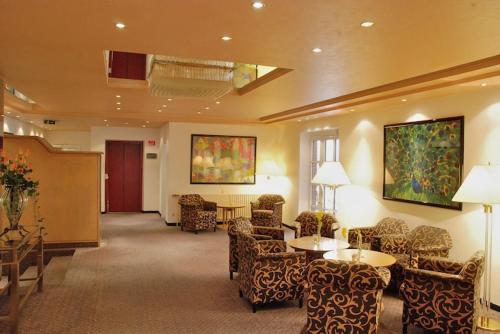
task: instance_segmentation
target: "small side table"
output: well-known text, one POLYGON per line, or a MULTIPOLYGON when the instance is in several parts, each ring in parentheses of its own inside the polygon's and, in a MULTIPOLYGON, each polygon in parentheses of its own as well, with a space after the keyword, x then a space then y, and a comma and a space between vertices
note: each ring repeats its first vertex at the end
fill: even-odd
POLYGON ((236 210, 238 209, 242 209, 246 206, 242 205, 219 205, 218 203, 217 208, 222 210, 223 222, 224 226, 226 227, 228 223, 229 219, 235 218, 236 216, 236 210))
MULTIPOLYGON (((362 249, 361 253, 361 257, 359 261, 370 265, 374 267, 388 267, 392 265, 396 262, 396 258, 392 255, 376 251, 362 249)), ((323 256, 324 259, 330 260, 353 261, 353 256, 356 256, 358 253, 358 249, 339 249, 341 250, 327 252, 323 256)))
POLYGON ((286 243, 293 249, 306 252, 307 260, 308 264, 311 261, 322 257, 324 253, 335 250, 348 248, 350 246, 348 242, 336 239, 321 237, 319 243, 315 243, 313 235, 290 240, 286 243))

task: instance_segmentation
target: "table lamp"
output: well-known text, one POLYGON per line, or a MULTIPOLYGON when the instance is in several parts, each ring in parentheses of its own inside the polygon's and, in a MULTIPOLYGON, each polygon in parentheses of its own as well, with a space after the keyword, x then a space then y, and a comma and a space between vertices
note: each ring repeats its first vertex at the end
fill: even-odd
POLYGON ((343 185, 349 185, 350 181, 343 168, 340 162, 336 161, 329 162, 324 162, 321 166, 312 180, 311 183, 316 184, 325 185, 333 187, 334 192, 333 203, 333 212, 335 213, 336 208, 335 204, 336 200, 336 188, 343 185))
POLYGON ((483 284, 483 296, 482 298, 483 312, 478 322, 478 327, 490 331, 500 331, 500 322, 487 317, 490 310, 491 294, 491 263, 492 241, 492 224, 491 217, 493 205, 500 203, 500 165, 489 165, 478 165, 474 166, 467 176, 455 195, 452 200, 458 202, 482 204, 484 209, 486 225, 485 228, 485 266, 483 284))

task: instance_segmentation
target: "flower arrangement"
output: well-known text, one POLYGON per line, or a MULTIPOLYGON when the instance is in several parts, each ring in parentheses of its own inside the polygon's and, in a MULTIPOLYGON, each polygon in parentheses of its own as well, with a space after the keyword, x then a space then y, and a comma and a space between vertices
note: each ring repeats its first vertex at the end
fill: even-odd
POLYGON ((39 182, 31 179, 32 165, 26 161, 29 154, 28 150, 25 154, 21 151, 12 159, 8 158, 3 150, 0 154, 0 183, 4 188, 4 192, 1 197, 1 203, 6 212, 6 215, 9 221, 10 226, 9 230, 19 230, 19 222, 27 202, 30 197, 37 197, 39 182))
POLYGON ((37 190, 40 182, 32 180, 30 175, 32 172, 32 164, 27 162, 26 158, 30 155, 28 150, 24 154, 21 150, 14 159, 9 159, 3 150, 0 152, 0 184, 6 188, 16 188, 21 191, 26 193, 27 197, 33 197, 38 194, 37 190))
POLYGON ((324 213, 320 211, 318 212, 316 212, 315 215, 318 222, 317 233, 318 234, 320 235, 321 233, 321 231, 323 223, 322 217, 323 219, 324 213))

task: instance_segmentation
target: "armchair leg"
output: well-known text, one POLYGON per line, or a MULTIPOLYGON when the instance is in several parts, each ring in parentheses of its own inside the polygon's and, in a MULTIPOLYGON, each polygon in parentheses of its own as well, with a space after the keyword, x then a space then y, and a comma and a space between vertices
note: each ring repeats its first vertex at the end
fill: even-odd
POLYGON ((194 233, 196 236, 198 234, 198 230, 195 230, 194 233))
POLYGON ((403 334, 407 334, 408 332, 408 326, 407 324, 403 324, 402 333, 403 334))
POLYGON ((241 290, 239 290, 239 297, 242 298, 243 298, 243 294, 241 290))
POLYGON ((214 226, 214 228, 213 232, 216 232, 217 226, 214 226))
POLYGON ((252 312, 255 313, 256 313, 257 309, 256 304, 252 304, 252 312))
POLYGON ((230 276, 230 280, 233 280, 233 272, 231 271, 229 272, 230 276))
POLYGON ((299 298, 299 308, 302 308, 303 306, 303 298, 299 298))

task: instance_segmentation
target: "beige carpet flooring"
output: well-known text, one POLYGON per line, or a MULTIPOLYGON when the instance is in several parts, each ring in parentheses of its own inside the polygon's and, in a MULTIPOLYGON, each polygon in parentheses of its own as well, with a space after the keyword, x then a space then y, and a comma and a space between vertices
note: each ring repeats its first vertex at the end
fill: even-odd
MULTIPOLYGON (((100 248, 78 250, 72 258, 53 259, 47 268, 45 291, 29 299, 21 314, 19 332, 43 334, 110 333, 126 334, 131 333, 249 333, 264 334, 299 333, 306 320, 306 309, 300 309, 293 303, 273 305, 262 308, 253 315, 250 305, 238 296, 238 279, 230 281, 228 275, 228 240, 226 232, 221 230, 196 234, 181 232, 177 227, 166 227, 156 214, 135 214, 129 215, 111 214, 102 216, 103 243, 100 248)), ((379 333, 390 334, 401 333, 401 302, 393 296, 384 296, 385 309, 379 333)), ((6 324, 0 324, 0 333, 7 333, 6 324)))

